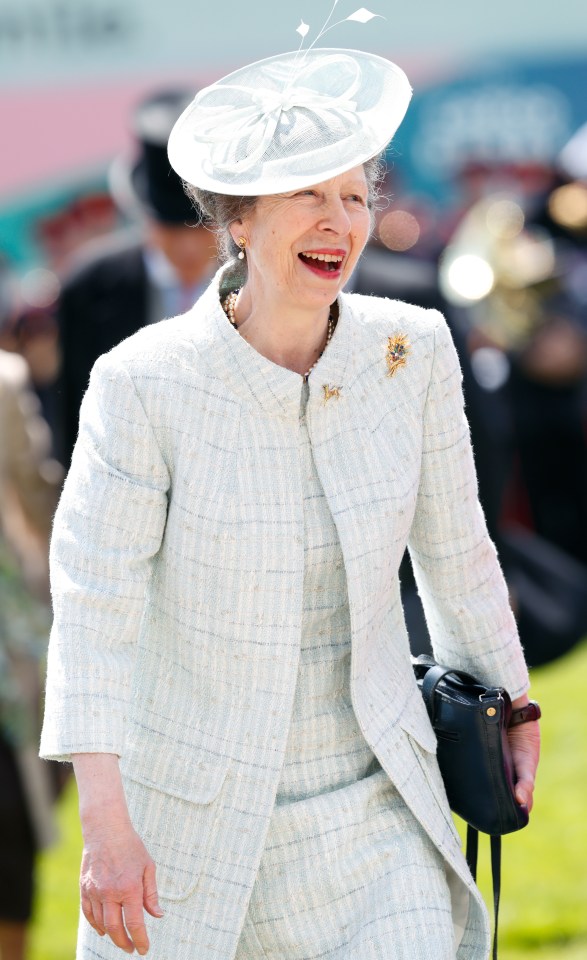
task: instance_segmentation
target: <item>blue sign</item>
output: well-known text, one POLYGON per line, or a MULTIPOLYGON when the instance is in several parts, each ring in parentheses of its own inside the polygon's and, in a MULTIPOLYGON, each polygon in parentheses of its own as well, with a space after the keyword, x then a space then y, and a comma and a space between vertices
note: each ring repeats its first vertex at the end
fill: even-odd
POLYGON ((535 163, 550 165, 572 135, 587 119, 587 57, 559 60, 546 59, 505 63, 492 69, 466 75, 415 94, 406 118, 399 131, 390 154, 402 191, 423 195, 444 205, 454 200, 456 178, 468 163, 477 162, 490 165, 535 163))

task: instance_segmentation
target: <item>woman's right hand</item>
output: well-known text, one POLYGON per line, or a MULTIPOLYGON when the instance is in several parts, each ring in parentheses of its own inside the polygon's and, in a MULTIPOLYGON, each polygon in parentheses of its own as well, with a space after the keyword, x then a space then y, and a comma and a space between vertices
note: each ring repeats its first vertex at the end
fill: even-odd
POLYGON ((155 866, 138 834, 134 830, 129 822, 125 824, 106 823, 96 830, 84 830, 85 839, 80 878, 81 906, 84 915, 92 927, 102 936, 107 934, 115 945, 128 953, 133 953, 135 948, 141 956, 147 953, 149 945, 143 909, 155 917, 163 916, 158 901, 155 872, 155 866))
POLYGON ((81 906, 85 918, 100 936, 108 935, 114 944, 128 953, 146 954, 150 946, 145 924, 144 911, 157 918, 164 916, 158 902, 155 865, 129 818, 116 756, 108 754, 79 754, 72 757, 80 796, 80 813, 84 843, 80 880, 81 906))

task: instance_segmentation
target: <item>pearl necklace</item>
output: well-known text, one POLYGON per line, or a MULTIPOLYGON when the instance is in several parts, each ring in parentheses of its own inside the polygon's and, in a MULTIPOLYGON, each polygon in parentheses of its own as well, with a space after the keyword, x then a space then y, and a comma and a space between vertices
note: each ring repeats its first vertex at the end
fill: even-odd
MULTIPOLYGON (((316 366, 330 342, 336 327, 337 319, 331 309, 328 320, 327 334, 326 341, 323 348, 314 362, 302 376, 305 381, 307 381, 312 371, 316 366)), ((238 289, 229 293, 222 304, 224 310, 232 326, 238 331, 238 327, 235 315, 236 306, 240 290, 238 289)))
POLYGON ((232 326, 238 330, 235 315, 235 311, 236 305, 240 291, 240 288, 229 293, 222 304, 224 310, 232 326))

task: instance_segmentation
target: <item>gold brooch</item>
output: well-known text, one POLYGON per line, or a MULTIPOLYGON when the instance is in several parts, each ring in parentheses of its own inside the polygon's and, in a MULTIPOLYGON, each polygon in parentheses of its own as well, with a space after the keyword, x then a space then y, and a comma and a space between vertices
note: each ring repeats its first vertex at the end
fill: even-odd
POLYGON ((387 346, 386 359, 388 370, 388 376, 393 376, 398 368, 406 364, 410 348, 408 337, 404 334, 400 334, 393 337, 389 337, 387 346))
POLYGON ((341 394, 342 387, 335 386, 331 386, 327 384, 323 384, 324 401, 325 403, 329 400, 333 398, 339 399, 341 394))

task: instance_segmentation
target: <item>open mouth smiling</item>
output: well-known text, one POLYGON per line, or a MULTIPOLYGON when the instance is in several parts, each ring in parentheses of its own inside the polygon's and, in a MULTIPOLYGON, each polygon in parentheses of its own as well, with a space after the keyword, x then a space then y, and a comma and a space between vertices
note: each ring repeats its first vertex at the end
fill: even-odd
POLYGON ((344 254, 307 251, 299 254, 299 259, 305 264, 312 269, 322 273, 339 273, 344 259, 344 254))

